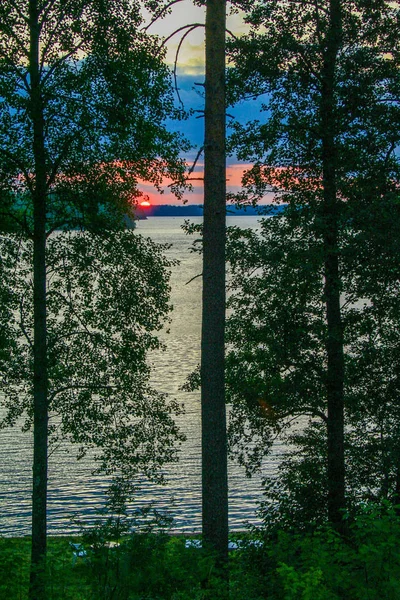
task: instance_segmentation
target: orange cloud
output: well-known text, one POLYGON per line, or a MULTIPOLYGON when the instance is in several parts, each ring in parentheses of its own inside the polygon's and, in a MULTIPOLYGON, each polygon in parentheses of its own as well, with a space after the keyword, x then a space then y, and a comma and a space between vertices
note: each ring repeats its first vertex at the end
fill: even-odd
MULTIPOLYGON (((184 197, 185 203, 192 204, 203 204, 204 199, 203 178, 204 163, 199 161, 193 171, 190 175, 188 180, 193 190, 185 192, 184 197)), ((162 186, 163 193, 157 192, 152 185, 144 181, 139 181, 139 189, 148 196, 152 204, 177 204, 180 202, 171 191, 170 185, 173 181, 165 179, 162 186)), ((237 192, 241 189, 241 185, 243 174, 251 168, 252 164, 239 163, 227 164, 226 174, 227 178, 227 191, 233 193, 237 192)), ((263 203, 270 203, 273 198, 273 194, 267 194, 264 199, 263 203)))

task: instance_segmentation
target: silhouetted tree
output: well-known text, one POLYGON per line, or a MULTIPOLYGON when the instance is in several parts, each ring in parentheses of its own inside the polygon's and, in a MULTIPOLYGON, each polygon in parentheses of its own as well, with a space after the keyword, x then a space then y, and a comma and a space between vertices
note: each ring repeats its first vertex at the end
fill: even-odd
POLYGON ((256 163, 243 178, 248 190, 238 200, 259 198, 268 190, 275 190, 280 201, 288 202, 301 219, 311 215, 309 222, 318 241, 324 287, 326 331, 324 338, 325 357, 323 377, 327 412, 328 511, 331 522, 340 529, 345 502, 344 414, 345 407, 344 328, 341 300, 343 292, 342 266, 343 260, 342 232, 354 219, 354 209, 363 201, 370 205, 386 199, 394 192, 393 180, 399 173, 394 149, 399 139, 398 80, 398 7, 388 2, 368 4, 338 0, 310 3, 300 2, 243 2, 251 28, 250 34, 231 44, 231 57, 235 64, 231 79, 236 88, 236 97, 266 93, 265 109, 268 113, 264 123, 257 121, 245 127, 238 126, 233 142, 241 158, 256 163), (371 187, 374 177, 381 182, 371 187))
POLYGON ((221 561, 226 561, 228 549, 228 506, 226 421, 224 367, 225 293, 226 181, 225 126, 225 50, 226 0, 208 0, 206 16, 206 63, 205 86, 204 193, 203 259, 203 286, 201 364, 202 442, 202 522, 204 541, 214 547, 221 561))
POLYGON ((0 134, 2 149, 0 160, 1 214, 33 240, 33 427, 34 431, 31 598, 42 598, 46 592, 37 577, 46 549, 47 450, 49 398, 46 270, 46 244, 49 233, 56 228, 79 226, 95 229, 119 227, 138 194, 137 179, 145 179, 159 186, 164 175, 179 180, 183 171, 183 163, 178 157, 180 146, 178 136, 166 132, 163 121, 167 115, 174 113, 172 97, 168 93, 169 82, 156 41, 149 39, 140 29, 142 22, 140 2, 90 0, 46 1, 36 0, 4 0, 0 7, 0 134))

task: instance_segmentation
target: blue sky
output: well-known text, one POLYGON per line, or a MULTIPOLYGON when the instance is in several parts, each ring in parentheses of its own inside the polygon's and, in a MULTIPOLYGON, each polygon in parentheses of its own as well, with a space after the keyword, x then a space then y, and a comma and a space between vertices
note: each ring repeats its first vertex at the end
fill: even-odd
MULTIPOLYGON (((202 88, 194 84, 204 82, 204 27, 199 27, 188 35, 185 39, 180 50, 177 63, 177 81, 180 96, 184 104, 185 109, 201 110, 204 106, 204 101, 201 95, 202 88)), ((204 23, 205 18, 204 9, 193 5, 192 0, 183 0, 174 6, 171 14, 153 24, 149 32, 165 37, 169 36, 176 30, 186 25, 194 23, 204 23)), ((197 149, 202 146, 203 138, 204 120, 197 113, 184 122, 167 122, 170 129, 184 133, 194 147, 186 157, 189 163, 193 160, 197 153, 197 149)), ((232 108, 227 111, 242 123, 260 116, 261 100, 244 102, 232 108)), ((240 186, 240 177, 246 165, 240 163, 233 157, 229 157, 227 168, 228 187, 231 191, 238 190, 240 186)), ((186 30, 182 30, 170 39, 167 44, 167 62, 172 67, 175 60, 179 41, 186 30)), ((246 31, 246 27, 240 15, 228 16, 227 28, 237 35, 246 31)), ((185 198, 188 202, 197 204, 203 202, 203 192, 201 182, 195 181, 193 185, 194 189, 192 193, 188 193, 185 198)), ((176 203, 174 196, 166 192, 163 196, 156 195, 149 187, 145 186, 145 190, 153 203, 176 203)), ((202 163, 200 159, 196 171, 201 175, 202 163)))

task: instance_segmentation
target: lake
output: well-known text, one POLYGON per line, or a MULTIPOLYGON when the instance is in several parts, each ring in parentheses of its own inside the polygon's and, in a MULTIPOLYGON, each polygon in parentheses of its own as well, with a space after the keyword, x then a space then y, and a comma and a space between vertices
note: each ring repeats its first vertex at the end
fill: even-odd
MULTIPOLYGON (((138 223, 137 232, 158 242, 172 244, 167 256, 180 260, 179 266, 173 268, 171 281, 173 310, 169 334, 164 332, 161 336, 167 347, 167 351, 152 355, 153 370, 152 383, 158 389, 185 404, 186 413, 178 418, 178 423, 188 439, 182 446, 179 462, 167 468, 168 485, 145 484, 137 500, 137 507, 151 500, 159 510, 169 509, 174 519, 174 529, 183 532, 198 532, 201 526, 200 393, 183 392, 179 389, 188 375, 199 363, 201 322, 201 277, 191 280, 202 271, 201 256, 189 251, 191 241, 180 228, 185 219, 177 217, 153 217, 138 223)), ((77 463, 73 449, 65 444, 50 455, 49 476, 48 530, 51 535, 71 532, 71 516, 75 515, 82 519, 91 519, 102 504, 106 483, 103 478, 91 475, 90 456, 77 463)), ((1 470, 0 493, 0 535, 25 535, 30 533, 30 507, 32 436, 14 428, 0 431, 0 458, 1 470)), ((256 522, 255 510, 261 491, 261 477, 247 479, 242 468, 229 461, 229 524, 231 529, 241 529, 246 521, 256 522)), ((228 223, 244 227, 257 227, 257 217, 228 217, 228 223)), ((272 456, 264 465, 264 474, 273 472, 283 448, 277 445, 272 456)), ((200 218, 193 217, 191 221, 200 222, 200 218)))

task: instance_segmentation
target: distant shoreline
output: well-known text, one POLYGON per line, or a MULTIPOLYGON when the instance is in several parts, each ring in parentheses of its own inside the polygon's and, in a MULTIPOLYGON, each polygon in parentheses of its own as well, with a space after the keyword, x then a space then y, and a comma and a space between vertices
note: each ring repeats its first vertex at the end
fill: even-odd
MULTIPOLYGON (((203 216, 203 205, 154 205, 147 207, 138 206, 135 211, 136 218, 140 220, 150 217, 186 217, 203 216)), ((282 212, 285 206, 266 205, 262 205, 257 207, 251 207, 239 208, 235 206, 227 206, 227 216, 254 216, 273 215, 282 212)))

